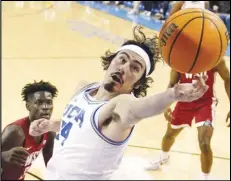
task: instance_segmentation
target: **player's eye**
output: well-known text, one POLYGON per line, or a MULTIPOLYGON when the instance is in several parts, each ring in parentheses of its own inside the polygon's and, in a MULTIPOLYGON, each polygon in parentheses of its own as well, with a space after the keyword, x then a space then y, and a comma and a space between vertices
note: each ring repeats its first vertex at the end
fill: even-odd
POLYGON ((125 58, 123 56, 121 58, 120 56, 120 61, 123 65, 124 64, 127 62, 125 58))

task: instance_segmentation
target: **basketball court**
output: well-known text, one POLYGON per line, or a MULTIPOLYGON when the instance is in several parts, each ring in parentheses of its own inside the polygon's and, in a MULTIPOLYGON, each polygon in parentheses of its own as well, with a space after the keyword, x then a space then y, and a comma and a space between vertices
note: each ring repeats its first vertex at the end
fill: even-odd
MULTIPOLYGON (((64 109, 75 89, 79 80, 99 81, 105 76, 101 66, 100 57, 109 49, 112 51, 116 50, 125 39, 132 38, 132 28, 136 23, 119 18, 109 14, 83 5, 75 2, 65 3, 61 1, 57 4, 50 2, 25 2, 20 4, 20 0, 18 3, 14 2, 2 2, 2 67, 2 129, 11 122, 27 115, 29 115, 21 98, 21 90, 24 85, 35 80, 41 80, 48 81, 57 86, 59 93, 58 97, 54 100, 54 110, 52 118, 60 118, 64 109)), ((160 180, 177 179, 183 180, 194 179, 198 179, 200 172, 200 167, 199 146, 197 140, 197 130, 194 124, 191 129, 186 128, 179 136, 175 144, 172 149, 171 160, 169 164, 164 166, 162 170, 147 172, 154 179, 160 180)), ((162 115, 145 120, 137 125, 125 155, 124 163, 131 166, 134 170, 138 169, 142 170, 146 163, 158 156, 161 144, 161 140, 166 130, 167 123, 162 115)), ((217 76, 215 88, 219 102, 216 113, 216 122, 212 145, 214 156, 214 160, 211 176, 211 178, 230 180, 230 129, 226 127, 225 121, 229 108, 229 102, 221 78, 217 76)), ((152 75, 154 83, 148 93, 151 94, 165 90, 169 80, 169 67, 162 63, 158 63, 156 70, 152 75)), ((41 156, 31 169, 30 172, 42 178, 45 167, 41 156)), ((146 28, 143 29, 150 37, 155 30, 146 28)), ((230 57, 226 57, 227 64, 230 68, 230 57)), ((28 174, 26 179, 36 179, 28 174)))

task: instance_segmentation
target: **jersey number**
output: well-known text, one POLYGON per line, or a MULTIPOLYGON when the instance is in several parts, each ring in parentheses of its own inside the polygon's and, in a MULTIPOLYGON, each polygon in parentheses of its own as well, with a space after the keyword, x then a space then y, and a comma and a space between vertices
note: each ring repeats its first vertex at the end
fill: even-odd
MULTIPOLYGON (((63 125, 60 133, 61 135, 64 139, 61 143, 62 147, 64 144, 64 143, 68 137, 71 129, 73 125, 71 122, 69 122, 66 124, 65 124, 64 120, 62 124, 63 125)), ((59 133, 56 137, 57 140, 59 140, 59 133)))

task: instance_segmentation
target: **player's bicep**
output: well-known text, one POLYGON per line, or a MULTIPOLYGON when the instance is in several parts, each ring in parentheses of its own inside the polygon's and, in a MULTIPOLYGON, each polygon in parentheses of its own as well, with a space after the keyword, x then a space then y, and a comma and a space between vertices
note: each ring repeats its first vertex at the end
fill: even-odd
POLYGON ((120 95, 112 99, 101 108, 99 116, 99 120, 101 123, 101 124, 106 120, 113 118, 113 122, 114 121, 118 123, 126 123, 124 122, 129 121, 127 118, 127 117, 129 114, 129 109, 128 109, 131 104, 131 99, 135 99, 130 95, 129 95, 123 94, 125 95, 120 95))
POLYGON ((25 138, 24 132, 23 132, 22 128, 16 125, 10 125, 5 128, 2 134, 1 141, 2 151, 6 151, 12 149, 10 148, 16 147, 23 146, 23 142, 25 138))

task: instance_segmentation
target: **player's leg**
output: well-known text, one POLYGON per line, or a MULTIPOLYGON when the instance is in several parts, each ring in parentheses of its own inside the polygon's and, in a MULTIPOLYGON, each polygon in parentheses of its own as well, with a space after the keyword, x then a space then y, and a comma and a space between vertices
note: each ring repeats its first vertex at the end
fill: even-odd
POLYGON ((162 140, 162 152, 167 153, 168 153, 175 142, 175 139, 183 129, 184 128, 173 129, 170 122, 169 124, 168 122, 167 130, 162 140))
POLYGON ((200 108, 196 114, 195 119, 196 117, 196 124, 198 131, 198 139, 201 152, 201 154, 200 158, 201 162, 202 178, 206 180, 207 180, 212 167, 213 161, 213 153, 211 147, 211 140, 213 133, 214 128, 213 127, 213 123, 215 111, 216 103, 211 101, 211 103, 206 103, 201 109, 200 108))
POLYGON ((185 127, 191 126, 191 123, 193 119, 194 115, 194 110, 192 109, 185 109, 185 104, 179 103, 178 102, 173 112, 172 113, 172 118, 171 122, 168 123, 167 131, 162 140, 162 151, 165 152, 169 152, 174 143, 176 138, 183 129, 185 127))
POLYGON ((188 111, 182 110, 182 105, 178 103, 175 108, 172 114, 174 118, 168 123, 167 130, 162 140, 161 153, 158 159, 150 163, 146 168, 148 170, 155 170, 159 168, 160 168, 160 166, 168 161, 170 157, 170 153, 171 148, 175 142, 175 140, 176 138, 183 129, 183 128, 187 126, 191 126, 192 118, 193 120, 194 112, 192 111, 188 111))
POLYGON ((204 178, 208 177, 212 167, 213 159, 213 153, 210 145, 212 136, 213 134, 213 129, 212 125, 211 125, 209 120, 202 126, 198 127, 198 139, 201 152, 200 161, 201 159, 201 164, 202 174, 203 178, 204 178))

